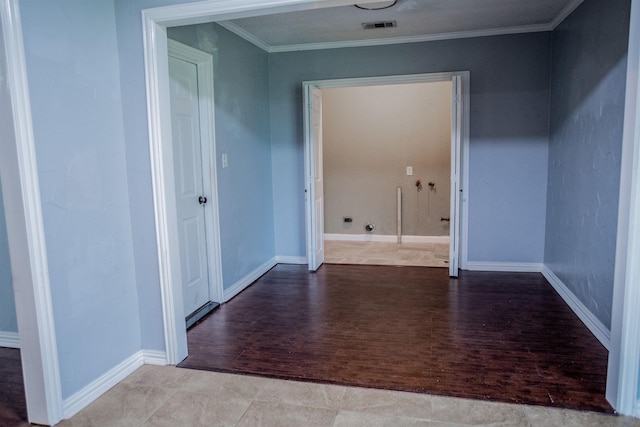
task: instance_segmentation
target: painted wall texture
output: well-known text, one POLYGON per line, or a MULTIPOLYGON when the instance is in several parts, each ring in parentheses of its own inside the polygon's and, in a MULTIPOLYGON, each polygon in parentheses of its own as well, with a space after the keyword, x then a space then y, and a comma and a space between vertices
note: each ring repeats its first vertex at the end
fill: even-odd
MULTIPOLYGON (((18 332, 12 276, 9 253, 9 248, 5 217, 5 212, 2 185, 2 171, 0 171, 0 332, 18 332)), ((12 109, 7 80, 7 68, 2 27, 0 22, 0 140, 7 141, 14 139, 12 109)))
MULTIPOLYGON (((0 183, 0 332, 18 332, 12 276, 9 254, 8 239, 6 227, 1 182, 0 183)), ((4 57, 3 52, 0 51, 0 55, 4 57)))
POLYGON ((452 86, 450 81, 396 85, 322 89, 323 148, 324 172, 325 233, 350 234, 366 234, 364 227, 368 222, 375 223, 374 235, 396 235, 396 188, 401 187, 403 192, 402 205, 403 235, 444 236, 449 235, 449 223, 441 221, 441 217, 449 217, 450 202, 451 136, 451 108, 452 86), (407 177, 406 166, 413 167, 413 175, 407 177), (342 220, 346 216, 351 216, 354 222, 346 223, 342 220), (418 179, 423 183, 421 187, 414 185, 418 179), (428 181, 436 184, 431 190, 428 181))
POLYGON ((606 327, 610 328, 620 180, 620 159, 622 140, 630 0, 607 1, 587 0, 554 31, 552 51, 551 118, 545 256, 545 263, 582 302, 606 327))
POLYGON ((273 221, 273 200, 272 196, 268 77, 268 58, 265 52, 216 24, 211 23, 192 26, 169 28, 168 37, 213 55, 214 72, 215 124, 223 279, 224 289, 229 288, 249 273, 275 256, 273 221), (222 168, 221 153, 228 153, 228 168, 222 168))
POLYGON ((21 2, 26 60, 33 118, 34 138, 39 171, 43 216, 63 397, 67 398, 139 350, 141 341, 129 204, 122 105, 114 9, 111 1, 33 1, 21 2))
POLYGON ((302 93, 302 81, 313 80, 470 70, 471 76, 470 171, 470 187, 467 191, 469 208, 469 261, 541 263, 543 259, 547 184, 550 45, 550 34, 538 33, 383 46, 281 53, 270 54, 271 135, 273 172, 276 248, 277 255, 302 256, 306 254, 305 237, 302 93))

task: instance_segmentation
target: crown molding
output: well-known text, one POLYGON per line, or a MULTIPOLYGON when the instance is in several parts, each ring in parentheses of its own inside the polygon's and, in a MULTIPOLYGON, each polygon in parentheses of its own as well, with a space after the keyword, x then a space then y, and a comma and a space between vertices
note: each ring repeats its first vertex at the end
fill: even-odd
POLYGON ((275 53, 299 51, 361 47, 398 44, 435 41, 480 37, 553 31, 565 19, 581 4, 584 0, 572 0, 550 23, 500 28, 466 31, 399 37, 331 42, 293 44, 273 46, 231 21, 217 21, 218 24, 268 53, 275 53))
POLYGON ((513 34, 552 31, 550 24, 544 24, 542 25, 535 25, 481 30, 456 32, 414 36, 361 40, 335 42, 315 43, 275 46, 270 46, 268 53, 275 53, 297 51, 345 48, 387 45, 411 43, 435 41, 468 38, 513 34))
POLYGON ((273 47, 251 33, 242 28, 231 21, 220 21, 216 23, 230 31, 263 50, 270 53, 273 47))
POLYGON ((556 17, 550 24, 552 31, 569 16, 579 5, 583 3, 583 0, 574 0, 564 8, 556 17))

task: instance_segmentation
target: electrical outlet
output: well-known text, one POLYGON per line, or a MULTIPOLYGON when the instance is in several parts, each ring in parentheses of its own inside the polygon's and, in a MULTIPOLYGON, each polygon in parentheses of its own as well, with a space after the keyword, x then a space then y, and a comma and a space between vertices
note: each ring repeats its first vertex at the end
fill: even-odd
POLYGON ((222 166, 223 168, 227 168, 228 166, 228 160, 227 153, 222 153, 222 166))
POLYGON ((407 166, 406 169, 406 175, 408 176, 412 176, 413 174, 413 170, 412 166, 407 166))

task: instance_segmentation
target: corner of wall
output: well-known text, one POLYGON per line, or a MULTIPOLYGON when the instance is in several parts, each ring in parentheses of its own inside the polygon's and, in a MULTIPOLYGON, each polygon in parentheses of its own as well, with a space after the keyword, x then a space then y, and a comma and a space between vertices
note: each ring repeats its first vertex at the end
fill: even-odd
POLYGON ((18 332, 8 332, 0 331, 0 347, 12 348, 16 349, 20 349, 20 338, 18 332))
POLYGON ((608 351, 610 349, 611 341, 611 332, 569 289, 548 266, 544 265, 542 274, 561 297, 591 332, 608 351))
POLYGON ((161 351, 141 350, 132 355, 110 370, 81 389, 68 398, 63 400, 63 418, 66 419, 70 418, 79 412, 138 369, 144 364, 162 366, 167 364, 166 353, 161 351))

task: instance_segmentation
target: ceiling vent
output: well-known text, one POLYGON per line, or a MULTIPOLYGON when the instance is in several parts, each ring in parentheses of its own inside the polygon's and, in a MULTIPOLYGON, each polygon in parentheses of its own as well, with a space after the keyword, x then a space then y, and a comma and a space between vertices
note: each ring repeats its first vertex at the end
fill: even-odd
POLYGON ((380 21, 378 22, 362 23, 362 27, 366 30, 368 29, 389 28, 393 28, 397 27, 397 22, 395 21, 380 21))

